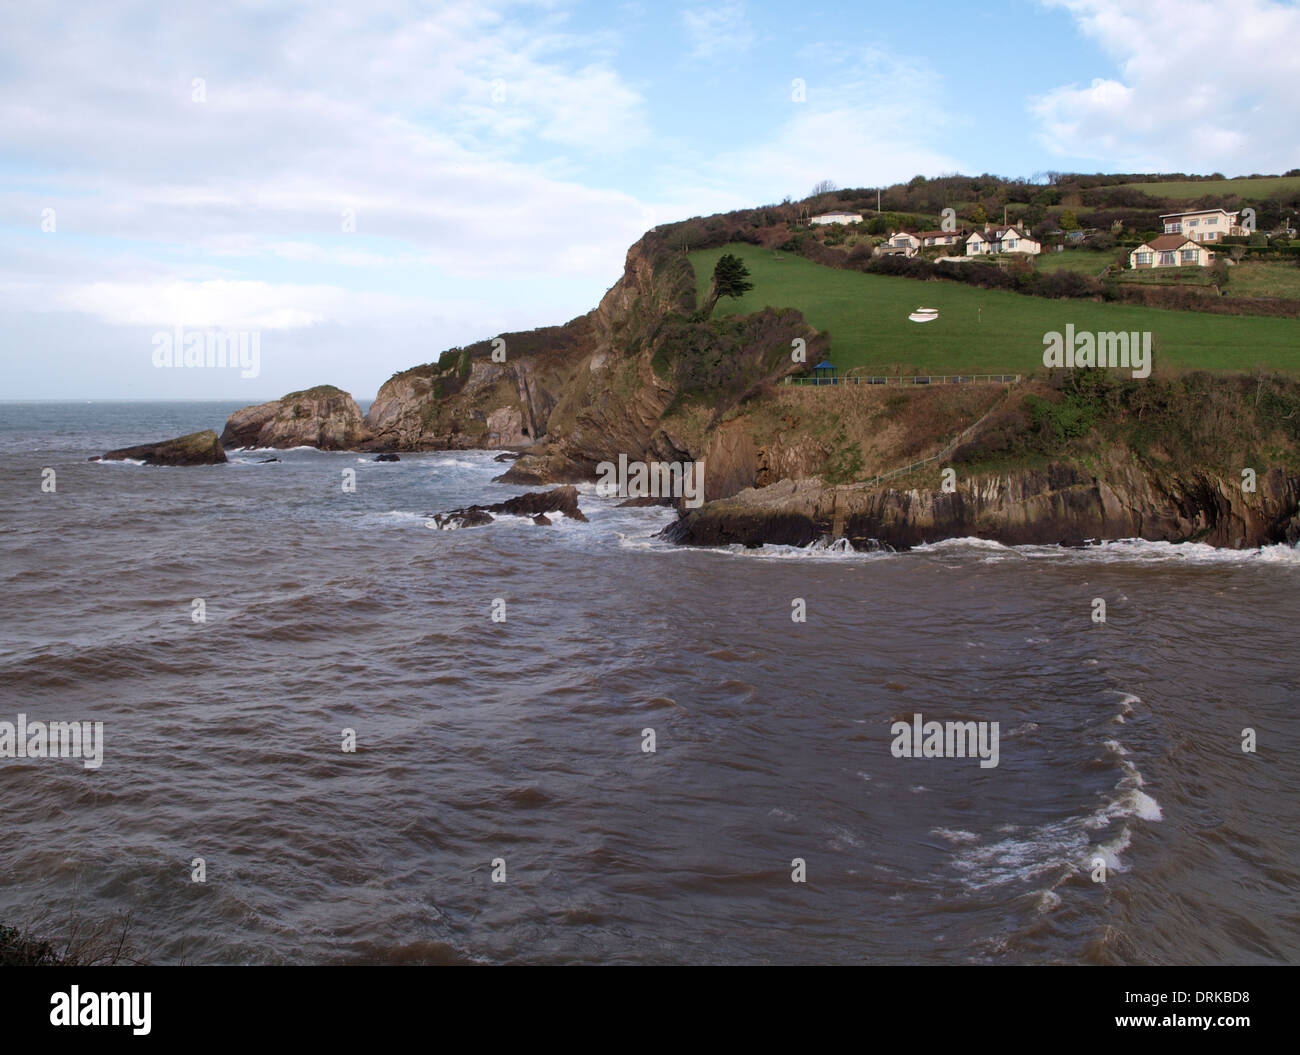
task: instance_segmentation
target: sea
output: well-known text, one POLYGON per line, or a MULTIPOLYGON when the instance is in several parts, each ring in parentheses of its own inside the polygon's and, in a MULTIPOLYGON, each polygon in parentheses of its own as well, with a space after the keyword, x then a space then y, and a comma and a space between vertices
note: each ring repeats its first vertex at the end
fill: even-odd
POLYGON ((836 546, 687 549, 657 539, 672 510, 628 507, 580 486, 587 523, 500 517, 487 526, 439 531, 430 514, 525 492, 493 480, 506 468, 493 451, 413 452, 390 464, 358 452, 244 450, 222 466, 173 468, 87 460, 109 449, 221 426, 238 403, 0 403, 0 748, 4 722, 102 722, 101 759, 20 756, 0 757, 0 922, 57 940, 117 920, 135 960, 158 964, 1276 964, 1300 962, 1300 664, 1296 648, 1300 553, 1285 545, 1242 551, 1128 541, 1080 549, 953 540, 904 552, 852 552, 836 546), (997 759, 905 750, 903 730, 970 721, 997 738, 997 759))

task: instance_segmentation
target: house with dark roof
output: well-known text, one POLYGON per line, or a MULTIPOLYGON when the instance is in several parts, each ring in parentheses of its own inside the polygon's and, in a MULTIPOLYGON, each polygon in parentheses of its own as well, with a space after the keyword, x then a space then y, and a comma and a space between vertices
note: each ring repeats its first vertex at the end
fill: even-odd
POLYGON ((1030 236, 1026 228, 1015 225, 993 227, 986 225, 983 232, 976 231, 966 239, 966 255, 971 256, 1001 253, 1013 253, 1036 255, 1041 252, 1041 244, 1030 236))
POLYGON ((1133 269, 1191 266, 1207 266, 1214 261, 1215 254, 1196 241, 1181 234, 1163 234, 1139 246, 1129 254, 1129 267, 1133 269))
POLYGON ((934 230, 922 231, 917 236, 920 240, 923 248, 963 245, 968 232, 964 229, 951 231, 943 230, 934 230))

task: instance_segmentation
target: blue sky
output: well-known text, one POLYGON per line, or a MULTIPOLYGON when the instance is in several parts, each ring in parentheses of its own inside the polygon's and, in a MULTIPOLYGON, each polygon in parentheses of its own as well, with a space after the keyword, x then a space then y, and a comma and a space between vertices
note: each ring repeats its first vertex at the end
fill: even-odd
POLYGON ((334 383, 368 399, 392 372, 436 358, 442 349, 511 330, 558 323, 589 310, 620 274, 626 249, 651 225, 803 195, 820 179, 867 187, 953 171, 1027 177, 1047 170, 1280 172, 1296 166, 1300 112, 1291 50, 1300 42, 1300 8, 1271 0, 1012 0, 988 3, 624 3, 375 0, 364 4, 242 3, 215 5, 0 2, 0 398, 268 398, 315 383, 334 383), (229 369, 156 369, 154 336, 175 328, 258 333, 262 358, 254 378, 229 369))

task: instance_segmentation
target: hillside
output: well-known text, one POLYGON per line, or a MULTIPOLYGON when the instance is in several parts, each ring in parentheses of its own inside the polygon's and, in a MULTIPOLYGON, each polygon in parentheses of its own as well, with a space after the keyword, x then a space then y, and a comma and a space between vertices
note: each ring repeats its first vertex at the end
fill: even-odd
POLYGON ((714 264, 724 252, 739 255, 751 272, 754 288, 739 300, 723 299, 714 311, 718 318, 747 313, 766 307, 793 307, 830 339, 831 360, 842 370, 857 368, 888 374, 898 367, 904 373, 1026 373, 1042 367, 1043 335, 1072 323, 1078 331, 1152 331, 1157 367, 1172 369, 1250 370, 1258 366, 1300 374, 1300 321, 1293 319, 1214 315, 1077 299, 1047 299, 941 281, 924 282, 826 267, 794 255, 734 242, 725 246, 691 253, 698 298, 706 294, 714 264), (920 305, 939 309, 938 319, 921 325, 908 320, 908 314, 920 305))

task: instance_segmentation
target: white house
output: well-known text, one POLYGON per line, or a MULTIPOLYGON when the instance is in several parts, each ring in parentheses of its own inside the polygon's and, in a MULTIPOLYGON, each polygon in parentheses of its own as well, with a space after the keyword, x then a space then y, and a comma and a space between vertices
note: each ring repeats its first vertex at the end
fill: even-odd
POLYGON ((810 223, 815 225, 824 224, 852 224, 862 222, 862 216, 856 213, 844 212, 830 212, 811 217, 810 223))
POLYGON ((1228 235, 1241 235, 1246 233, 1239 223, 1239 214, 1221 209, 1212 209, 1199 211, 1161 215, 1165 235, 1180 234, 1199 242, 1217 241, 1228 235))
POLYGON ((1181 234, 1164 234, 1139 246, 1129 254, 1129 266, 1133 269, 1143 269, 1188 266, 1207 266, 1214 261, 1214 254, 1197 242, 1181 234))
POLYGON ((908 232, 900 231, 891 234, 885 243, 878 248, 879 255, 901 255, 909 258, 917 255, 921 245, 921 241, 919 237, 908 232))
POLYGON ((965 231, 928 230, 920 232, 919 237, 923 247, 928 248, 940 246, 950 246, 962 243, 965 239, 965 231))
POLYGON ((1017 253, 1037 256, 1041 251, 1041 244, 1035 240, 1023 229, 1013 225, 993 227, 986 226, 983 232, 974 232, 966 241, 966 255, 971 256, 998 253, 1017 253))

